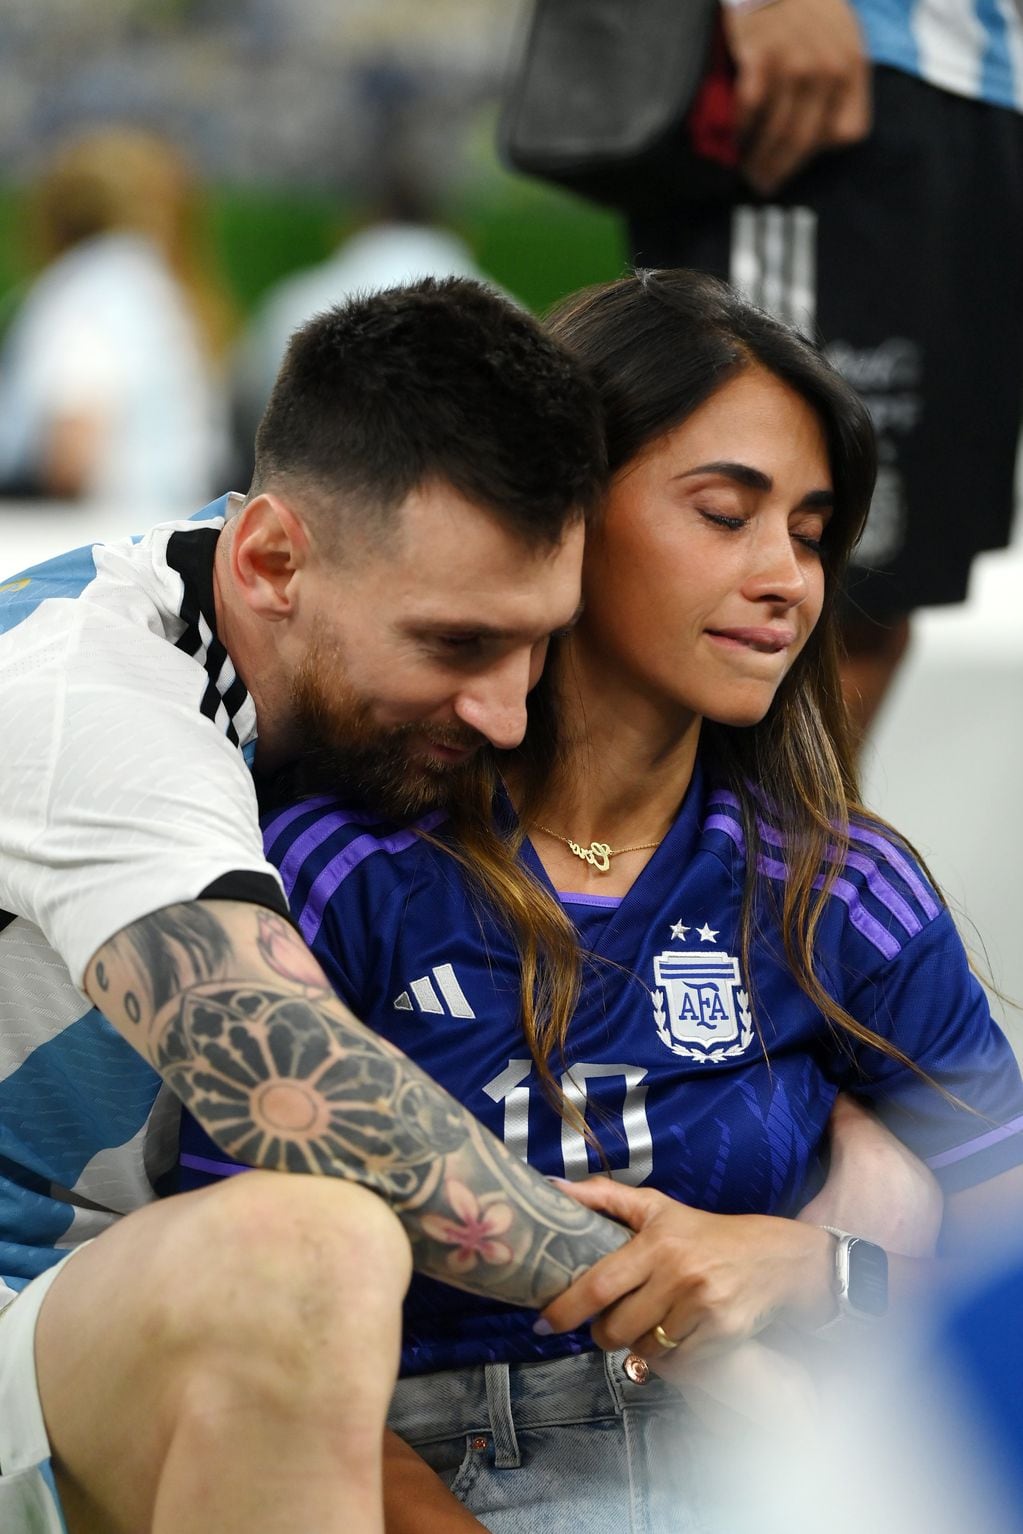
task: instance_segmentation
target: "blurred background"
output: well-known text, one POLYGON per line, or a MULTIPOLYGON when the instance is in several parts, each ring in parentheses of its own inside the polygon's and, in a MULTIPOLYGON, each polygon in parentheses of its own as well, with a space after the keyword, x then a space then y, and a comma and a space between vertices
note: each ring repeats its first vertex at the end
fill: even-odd
MULTIPOLYGON (((252 430, 290 326, 349 286, 396 279, 402 268, 478 271, 538 312, 577 286, 615 276, 624 268, 625 239, 618 216, 501 169, 494 150, 499 95, 529 10, 528 0, 5 0, 0 10, 0 483, 0 579, 78 543, 140 530, 158 513, 183 516, 226 488, 245 489, 252 430), (63 414, 43 456, 27 454, 43 396, 59 372, 63 414), (114 457, 107 451, 114 426, 124 436, 114 457)), ((922 613, 904 666, 864 754, 869 801, 915 841, 962 914, 964 935, 1003 991, 1023 999, 1018 877, 1023 831, 1019 786, 1023 761, 1023 552, 1018 515, 1015 545, 976 561, 969 604, 922 613)), ((1011 1013, 995 1004, 1019 1040, 1011 1013)))
POLYGON ((7 308, 29 271, 30 253, 23 248, 22 193, 54 146, 85 125, 130 120, 169 138, 190 161, 206 188, 205 238, 241 319, 283 274, 322 259, 373 210, 381 138, 392 128, 409 171, 442 220, 461 234, 493 277, 534 308, 587 281, 616 273, 623 245, 615 217, 499 170, 493 144, 497 96, 526 6, 517 0, 284 0, 44 0, 6 0, 0 11, 0 293, 7 308))

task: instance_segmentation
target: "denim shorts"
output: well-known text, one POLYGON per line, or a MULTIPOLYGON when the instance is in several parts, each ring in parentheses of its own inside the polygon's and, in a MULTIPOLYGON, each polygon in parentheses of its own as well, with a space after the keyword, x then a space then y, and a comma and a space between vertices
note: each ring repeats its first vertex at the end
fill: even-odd
POLYGON ((622 1368, 627 1354, 592 1352, 547 1362, 484 1365, 399 1380, 389 1416, 389 1425, 416 1449, 491 1534, 560 1534, 577 1530, 592 1534, 701 1534, 711 1526, 696 1476, 706 1435, 678 1392, 654 1375, 639 1385, 622 1368))

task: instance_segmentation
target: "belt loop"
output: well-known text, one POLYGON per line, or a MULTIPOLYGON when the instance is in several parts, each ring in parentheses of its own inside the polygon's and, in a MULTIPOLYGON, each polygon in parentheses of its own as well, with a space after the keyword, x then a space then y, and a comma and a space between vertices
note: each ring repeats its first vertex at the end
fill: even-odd
POLYGON ((494 1468, 513 1468, 521 1465, 521 1455, 515 1431, 511 1399, 509 1366, 505 1363, 491 1363, 484 1366, 485 1387, 494 1445, 494 1468))
POLYGON ((620 1415, 624 1409, 626 1402, 625 1393, 621 1376, 621 1365, 628 1352, 624 1350, 614 1352, 605 1352, 601 1354, 608 1389, 615 1406, 616 1413, 620 1415))

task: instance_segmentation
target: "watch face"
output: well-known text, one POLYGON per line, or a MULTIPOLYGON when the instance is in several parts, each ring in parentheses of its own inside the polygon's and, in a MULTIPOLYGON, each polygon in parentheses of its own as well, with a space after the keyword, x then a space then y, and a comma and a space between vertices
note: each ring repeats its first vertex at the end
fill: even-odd
POLYGON ((886 1314, 888 1301, 888 1258, 883 1248, 862 1239, 855 1239, 850 1242, 848 1253, 849 1263, 848 1302, 852 1309, 865 1315, 880 1316, 886 1314))

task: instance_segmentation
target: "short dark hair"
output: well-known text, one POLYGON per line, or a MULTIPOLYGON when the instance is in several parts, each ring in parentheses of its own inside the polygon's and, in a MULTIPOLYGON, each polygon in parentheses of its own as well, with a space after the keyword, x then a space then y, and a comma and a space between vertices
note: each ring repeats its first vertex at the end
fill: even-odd
POLYGON ((557 543, 570 520, 595 508, 606 480, 602 411, 586 368, 534 320, 495 290, 467 278, 425 278, 413 284, 356 297, 313 318, 294 334, 256 437, 254 493, 281 482, 307 488, 331 501, 331 525, 318 527, 328 544, 337 546, 353 515, 369 534, 387 532, 391 515, 414 489, 431 481, 447 482, 468 499, 487 508, 529 541, 557 543))

